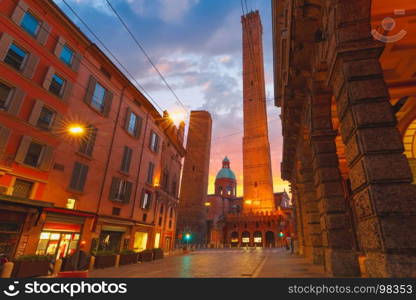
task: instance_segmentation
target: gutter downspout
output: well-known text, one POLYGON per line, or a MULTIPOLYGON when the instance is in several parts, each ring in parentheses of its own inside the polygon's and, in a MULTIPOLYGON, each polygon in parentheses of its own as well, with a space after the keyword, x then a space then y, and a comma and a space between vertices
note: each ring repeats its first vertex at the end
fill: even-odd
POLYGON ((96 213, 96 218, 94 223, 93 230, 95 232, 99 215, 99 213, 101 205, 103 193, 104 188, 108 173, 109 165, 110 163, 113 150, 115 137, 117 129, 120 119, 121 108, 124 100, 124 95, 126 88, 127 87, 123 87, 118 108, 116 119, 113 130, 110 144, 110 148, 104 172, 104 175, 100 190, 99 199, 97 206, 96 213))

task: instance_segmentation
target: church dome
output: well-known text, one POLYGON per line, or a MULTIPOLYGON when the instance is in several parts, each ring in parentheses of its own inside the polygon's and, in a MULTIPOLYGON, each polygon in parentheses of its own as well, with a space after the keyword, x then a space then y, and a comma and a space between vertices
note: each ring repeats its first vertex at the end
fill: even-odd
POLYGON ((220 169, 216 176, 216 179, 223 179, 221 178, 236 180, 236 177, 234 173, 230 168, 230 159, 229 161, 228 157, 225 157, 223 161, 223 165, 222 169, 220 169))

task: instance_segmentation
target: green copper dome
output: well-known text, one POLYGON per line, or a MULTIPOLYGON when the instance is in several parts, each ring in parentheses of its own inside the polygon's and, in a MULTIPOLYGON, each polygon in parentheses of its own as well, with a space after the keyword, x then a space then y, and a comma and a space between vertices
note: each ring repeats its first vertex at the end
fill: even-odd
POLYGON ((223 161, 223 166, 217 174, 215 179, 219 179, 223 178, 236 180, 236 177, 233 171, 229 168, 230 160, 227 158, 229 157, 225 157, 223 161))

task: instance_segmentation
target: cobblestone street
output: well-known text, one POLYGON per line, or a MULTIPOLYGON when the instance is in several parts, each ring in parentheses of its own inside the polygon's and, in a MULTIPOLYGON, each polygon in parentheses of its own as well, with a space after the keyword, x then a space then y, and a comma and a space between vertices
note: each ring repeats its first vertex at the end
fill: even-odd
POLYGON ((281 249, 209 249, 205 250, 199 250, 185 255, 173 256, 167 257, 163 259, 147 263, 139 263, 134 265, 122 266, 118 268, 101 269, 90 272, 89 277, 98 278, 116 277, 143 278, 232 278, 241 277, 239 278, 267 277, 325 277, 322 267, 307 263, 303 258, 295 254, 291 254, 281 249))

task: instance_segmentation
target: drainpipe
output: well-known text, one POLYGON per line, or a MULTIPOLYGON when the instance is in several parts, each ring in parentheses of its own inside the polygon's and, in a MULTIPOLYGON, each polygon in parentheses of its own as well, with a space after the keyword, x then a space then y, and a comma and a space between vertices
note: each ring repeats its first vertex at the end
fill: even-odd
POLYGON ((138 170, 136 178, 136 184, 133 201, 133 206, 131 212, 130 218, 133 218, 134 212, 137 196, 138 189, 139 185, 139 181, 142 163, 143 156, 145 147, 145 143, 148 126, 149 117, 150 111, 149 111, 146 116, 145 128, 143 136, 142 147, 140 155, 139 164, 138 170))
POLYGON ((111 139, 110 144, 110 151, 109 151, 105 167, 103 180, 101 185, 98 204, 97 203, 96 216, 97 214, 96 219, 93 227, 93 231, 95 231, 98 219, 99 211, 100 210, 103 193, 104 188, 107 176, 112 154, 114 144, 115 136, 120 119, 121 108, 124 101, 124 95, 126 88, 127 87, 123 87, 118 108, 116 119, 116 121, 114 125, 111 139))

